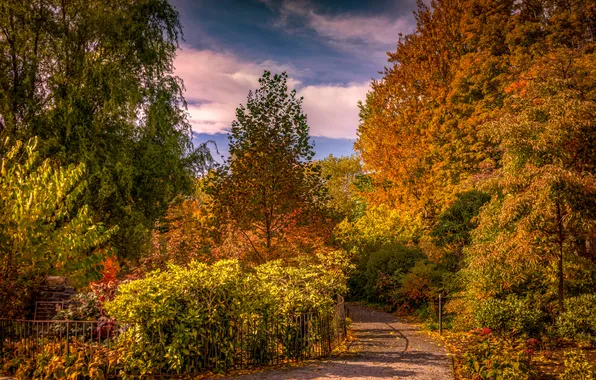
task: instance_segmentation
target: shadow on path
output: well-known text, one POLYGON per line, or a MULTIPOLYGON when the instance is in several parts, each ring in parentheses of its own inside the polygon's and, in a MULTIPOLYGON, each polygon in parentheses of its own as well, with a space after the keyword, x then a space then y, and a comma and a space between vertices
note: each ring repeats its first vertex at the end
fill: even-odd
POLYGON ((357 340, 349 346, 349 357, 336 357, 323 361, 313 361, 303 366, 267 370, 249 375, 233 377, 232 379, 245 380, 281 380, 290 379, 303 380, 326 379, 395 379, 430 380, 453 380, 452 363, 442 345, 421 333, 416 326, 402 321, 390 314, 357 305, 348 305, 353 322, 352 329, 357 340))

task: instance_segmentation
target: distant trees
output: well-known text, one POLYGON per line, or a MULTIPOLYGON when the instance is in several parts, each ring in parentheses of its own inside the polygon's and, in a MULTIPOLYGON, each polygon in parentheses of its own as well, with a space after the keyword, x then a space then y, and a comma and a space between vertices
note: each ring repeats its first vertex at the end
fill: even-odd
POLYGON ((227 215, 249 243, 259 260, 264 261, 276 238, 280 238, 289 227, 310 217, 309 211, 314 209, 323 197, 319 167, 309 161, 314 157, 313 147, 309 140, 309 130, 306 117, 302 109, 302 99, 297 97, 295 91, 288 91, 286 73, 273 75, 266 71, 259 81, 260 88, 248 95, 247 103, 236 110, 236 119, 233 123, 230 135, 230 158, 214 172, 210 192, 223 212, 227 215))
POLYGON ((119 229, 110 240, 120 256, 136 258, 148 242, 149 231, 176 195, 191 189, 193 175, 202 169, 209 152, 203 147, 193 148, 180 79, 172 75, 172 65, 181 31, 177 12, 167 0, 60 1, 33 0, 24 2, 3 1, 0 7, 0 136, 24 140, 39 135, 39 154, 62 165, 85 164, 87 185, 79 199, 79 206, 89 204, 90 212, 109 226, 119 225, 119 229))
POLYGON ((364 210, 363 199, 358 196, 358 192, 362 186, 364 186, 367 179, 362 169, 362 165, 359 158, 355 156, 345 157, 335 157, 331 155, 318 162, 321 167, 321 174, 325 182, 325 187, 328 197, 327 207, 335 213, 338 218, 343 219, 344 217, 351 218, 357 213, 364 210))

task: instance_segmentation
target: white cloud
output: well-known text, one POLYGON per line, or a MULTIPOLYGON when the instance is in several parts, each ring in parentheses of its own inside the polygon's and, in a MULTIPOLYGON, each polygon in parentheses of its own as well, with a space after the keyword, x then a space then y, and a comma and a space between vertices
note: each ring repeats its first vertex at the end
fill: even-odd
POLYGON ((329 86, 321 85, 304 87, 298 90, 298 95, 303 96, 304 98, 303 108, 307 114, 310 127, 311 135, 316 136, 322 136, 336 138, 355 138, 359 117, 359 111, 357 104, 359 100, 364 100, 369 87, 369 83, 354 83, 344 86, 329 86))
POLYGON ((224 53, 207 50, 196 50, 185 46, 179 53, 174 63, 176 75, 183 79, 186 88, 185 97, 189 104, 188 109, 193 130, 198 133, 207 133, 211 134, 228 131, 235 116, 235 110, 238 105, 245 102, 249 91, 258 88, 258 80, 265 69, 276 73, 287 71, 290 77, 289 86, 297 89, 298 94, 304 97, 304 109, 307 114, 312 135, 339 138, 355 138, 358 121, 357 101, 364 99, 368 87, 368 83, 357 83, 344 86, 321 85, 303 86, 299 80, 301 72, 290 66, 271 61, 257 62, 244 61, 230 53, 224 53))

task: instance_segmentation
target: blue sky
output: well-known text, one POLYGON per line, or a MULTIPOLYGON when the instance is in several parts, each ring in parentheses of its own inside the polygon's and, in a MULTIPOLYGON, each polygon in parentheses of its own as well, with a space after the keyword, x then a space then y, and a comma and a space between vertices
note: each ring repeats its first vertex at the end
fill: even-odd
POLYGON ((415 24, 415 0, 372 1, 247 0, 172 0, 179 12, 184 32, 184 41, 174 63, 176 74, 184 80, 191 123, 197 141, 216 140, 221 153, 227 151, 225 134, 233 120, 235 107, 245 102, 248 91, 258 87, 258 79, 264 70, 275 72, 287 71, 290 77, 290 84, 304 99, 303 107, 307 115, 318 159, 333 154, 337 156, 351 154, 358 124, 357 102, 364 99, 371 79, 379 78, 387 59, 386 51, 394 51, 399 34, 413 31, 415 24))

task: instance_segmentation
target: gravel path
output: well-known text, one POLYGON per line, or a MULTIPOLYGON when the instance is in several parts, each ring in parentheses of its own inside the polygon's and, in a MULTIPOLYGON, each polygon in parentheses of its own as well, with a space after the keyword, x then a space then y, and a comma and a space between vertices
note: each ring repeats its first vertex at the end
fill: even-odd
POLYGON ((294 379, 298 380, 331 379, 397 379, 420 380, 453 380, 452 362, 441 344, 424 335, 412 324, 401 322, 393 315, 357 305, 350 305, 349 310, 353 321, 352 330, 358 339, 351 344, 348 355, 323 361, 314 361, 304 366, 267 370, 262 372, 231 378, 238 380, 279 380, 294 379))

